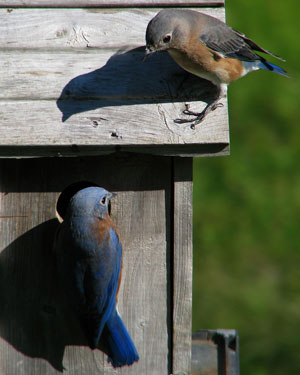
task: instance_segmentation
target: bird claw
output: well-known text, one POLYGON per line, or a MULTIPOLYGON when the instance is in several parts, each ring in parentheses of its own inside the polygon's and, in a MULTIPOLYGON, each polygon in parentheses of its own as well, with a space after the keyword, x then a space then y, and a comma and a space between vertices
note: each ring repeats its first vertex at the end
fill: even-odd
POLYGON ((203 111, 199 113, 195 112, 189 110, 187 105, 186 104, 186 109, 181 112, 185 115, 191 115, 197 117, 193 119, 175 119, 174 122, 178 124, 187 123, 193 123, 190 125, 191 129, 195 129, 195 126, 202 122, 208 113, 215 110, 220 107, 224 107, 222 103, 213 103, 215 104, 207 105, 207 106, 203 111))
POLYGON ((191 122, 195 120, 182 119, 178 118, 174 120, 173 121, 177 124, 181 124, 191 122))
POLYGON ((221 107, 225 106, 222 104, 224 103, 216 103, 212 105, 210 110, 213 111, 218 108, 221 107))
POLYGON ((191 115, 196 116, 198 117, 202 112, 201 113, 197 113, 189 110, 190 109, 185 109, 182 113, 186 115, 191 115))
MULTIPOLYGON (((179 124, 188 123, 193 123, 190 126, 191 129, 195 129, 195 126, 202 122, 205 116, 205 113, 195 113, 191 114, 196 116, 196 119, 179 119, 179 118, 174 120, 175 123, 179 124)), ((186 113, 185 113, 183 114, 188 114, 186 113)))
POLYGON ((204 111, 200 113, 196 113, 188 110, 184 110, 183 113, 183 114, 188 115, 192 115, 197 117, 193 119, 175 119, 174 122, 178 124, 189 123, 193 123, 190 125, 191 129, 195 129, 195 126, 202 122, 205 117, 206 113, 204 111))

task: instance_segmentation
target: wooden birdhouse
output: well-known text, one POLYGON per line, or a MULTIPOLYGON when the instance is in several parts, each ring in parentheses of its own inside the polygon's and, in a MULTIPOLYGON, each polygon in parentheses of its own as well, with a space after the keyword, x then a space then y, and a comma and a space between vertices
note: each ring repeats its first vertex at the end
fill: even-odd
POLYGON ((229 154, 229 134, 226 99, 222 100, 224 107, 213 112, 193 130, 189 124, 174 123, 188 104, 191 109, 201 110, 214 94, 215 88, 211 84, 184 71, 165 53, 157 53, 143 62, 146 25, 162 7, 190 7, 224 20, 224 0, 197 0, 189 2, 177 0, 126 1, 114 0, 2 0, 0 7, 0 127, 0 374, 52 375, 64 372, 77 375, 90 374, 166 375, 190 371, 191 359, 192 261, 192 219, 193 157, 223 156, 229 154), (61 192, 70 185, 82 181, 89 181, 118 194, 112 202, 111 215, 120 232, 124 251, 124 262, 119 301, 119 310, 139 352, 140 360, 132 366, 114 370, 103 351, 88 348, 62 295, 56 276, 52 250, 53 237, 59 221, 55 217, 56 202, 61 192))

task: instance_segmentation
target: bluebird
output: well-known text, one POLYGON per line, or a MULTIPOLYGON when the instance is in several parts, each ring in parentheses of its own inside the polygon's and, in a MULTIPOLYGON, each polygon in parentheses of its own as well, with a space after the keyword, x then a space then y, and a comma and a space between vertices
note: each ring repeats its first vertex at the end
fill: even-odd
POLYGON ((208 104, 200 114, 187 110, 182 113, 197 116, 193 120, 181 119, 174 120, 178 123, 192 122, 192 128, 203 120, 207 114, 223 104, 217 102, 226 94, 227 85, 254 70, 263 69, 287 76, 285 70, 269 62, 255 52, 262 52, 280 60, 285 61, 280 57, 260 47, 250 39, 240 32, 233 29, 221 21, 213 17, 193 10, 173 9, 163 9, 149 22, 146 32, 146 56, 156 51, 167 51, 174 60, 185 70, 197 76, 210 81, 217 87, 218 94, 213 102, 208 104))
POLYGON ((64 285, 65 291, 71 306, 79 320, 91 349, 95 349, 99 342, 100 337, 104 339, 107 346, 107 351, 110 361, 114 367, 120 367, 126 365, 130 365, 139 359, 138 353, 132 340, 117 310, 117 296, 120 284, 122 264, 122 247, 117 230, 108 213, 110 201, 115 194, 99 187, 92 186, 79 190, 70 200, 63 220, 58 229, 54 247, 58 275, 64 285))

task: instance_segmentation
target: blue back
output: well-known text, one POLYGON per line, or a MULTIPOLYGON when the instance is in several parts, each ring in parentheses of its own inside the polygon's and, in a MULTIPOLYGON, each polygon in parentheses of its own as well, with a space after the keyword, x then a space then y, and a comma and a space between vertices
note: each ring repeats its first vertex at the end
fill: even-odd
MULTIPOLYGON (((99 339, 107 322, 117 321, 116 330, 121 331, 121 337, 125 328, 127 334, 126 338, 130 344, 130 350, 137 354, 135 347, 124 325, 119 316, 116 319, 116 295, 118 290, 120 274, 122 263, 122 247, 115 226, 109 216, 108 211, 108 204, 113 195, 104 189, 97 187, 89 187, 78 192, 70 201, 66 216, 57 233, 55 248, 58 274, 64 285, 65 291, 86 335, 89 345, 93 349, 97 347, 99 339)), ((129 347, 125 340, 120 340, 110 351, 111 362, 115 366, 121 366, 125 364, 129 364, 138 359, 138 355, 130 355, 120 358, 118 346, 129 347), (119 359, 114 359, 115 355, 119 359)), ((110 347, 112 342, 109 338, 111 333, 115 333, 113 325, 111 323, 106 330, 110 347)))

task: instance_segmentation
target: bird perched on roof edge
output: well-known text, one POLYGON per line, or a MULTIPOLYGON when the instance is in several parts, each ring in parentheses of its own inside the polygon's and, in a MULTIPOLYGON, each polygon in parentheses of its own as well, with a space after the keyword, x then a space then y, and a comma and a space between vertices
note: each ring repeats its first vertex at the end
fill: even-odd
POLYGON ((113 366, 118 367, 131 364, 139 359, 138 353, 132 340, 117 310, 117 296, 121 279, 122 257, 122 247, 117 230, 108 213, 109 202, 115 194, 99 187, 91 186, 78 191, 70 200, 63 220, 58 229, 55 240, 54 247, 58 275, 62 283, 72 309, 80 322, 91 349, 95 349, 98 345, 100 337, 104 336, 103 339, 106 345, 106 351, 113 366))
POLYGON ((233 29, 217 18, 196 11, 185 9, 163 9, 148 24, 146 32, 146 56, 154 52, 166 50, 181 67, 192 74, 210 81, 218 88, 218 94, 214 101, 208 104, 200 114, 187 110, 182 113, 197 116, 193 120, 181 119, 174 120, 178 123, 192 122, 192 128, 203 120, 207 114, 223 104, 217 102, 226 92, 227 85, 254 70, 263 69, 287 76, 285 70, 269 62, 254 51, 263 52, 285 62, 282 58, 262 48, 243 34, 233 29))

